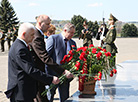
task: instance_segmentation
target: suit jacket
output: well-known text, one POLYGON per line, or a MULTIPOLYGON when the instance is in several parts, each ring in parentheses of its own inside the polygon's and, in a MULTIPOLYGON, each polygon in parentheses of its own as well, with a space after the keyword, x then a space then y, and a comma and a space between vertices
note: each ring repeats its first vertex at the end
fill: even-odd
MULTIPOLYGON (((65 42, 62 36, 62 34, 55 34, 57 35, 52 35, 47 39, 46 44, 46 50, 47 50, 49 54, 57 64, 61 65, 60 62, 63 58, 64 56, 65 54, 66 56, 66 51, 65 42)), ((69 41, 70 47, 71 49, 71 45, 75 45, 76 49, 77 48, 76 45, 75 40, 74 42, 71 38, 69 41)), ((48 71, 50 71, 49 74, 51 74, 51 71, 48 67, 48 71)), ((55 73, 54 74, 55 76, 55 73)))
POLYGON ((29 102, 29 100, 31 100, 36 96, 37 88, 37 81, 39 81, 45 84, 50 84, 52 82, 53 78, 53 77, 42 72, 37 68, 34 65, 34 63, 31 55, 28 48, 26 46, 21 40, 18 39, 17 38, 11 47, 9 52, 8 61, 8 88, 6 92, 5 92, 8 98, 12 97, 12 95, 13 91, 15 95, 15 99, 27 102, 29 102))
POLYGON ((31 45, 32 49, 32 53, 34 61, 35 61, 35 65, 41 70, 45 72, 45 65, 46 63, 49 67, 50 68, 56 72, 57 74, 61 75, 64 71, 64 69, 58 65, 58 64, 53 61, 53 60, 48 54, 45 48, 44 35, 43 36, 39 30, 37 30, 36 34, 35 32, 35 37, 32 42, 31 45))

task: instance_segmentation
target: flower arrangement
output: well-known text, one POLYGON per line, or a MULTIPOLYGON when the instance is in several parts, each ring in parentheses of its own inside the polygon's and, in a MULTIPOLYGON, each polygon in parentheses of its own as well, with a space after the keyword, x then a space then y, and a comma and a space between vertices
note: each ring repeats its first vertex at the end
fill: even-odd
MULTIPOLYGON (((74 49, 75 46, 73 44, 72 47, 73 49, 69 51, 69 53, 68 54, 64 56, 63 60, 60 62, 64 68, 70 71, 74 76, 78 76, 79 78, 79 90, 82 91, 83 89, 83 83, 86 81, 93 80, 91 79, 97 80, 101 80, 102 76, 102 74, 103 72, 106 78, 106 74, 110 75, 112 78, 113 74, 116 74, 117 72, 115 65, 112 59, 113 59, 110 52, 106 52, 106 49, 102 49, 101 47, 94 47, 94 45, 92 44, 88 47, 81 47, 77 49, 74 49)), ((64 75, 60 77, 62 83, 65 78, 65 75, 64 75)), ((52 85, 51 89, 53 87, 52 85)))
MULTIPOLYGON (((101 80, 102 76, 102 72, 103 74, 104 72, 105 78, 107 74, 111 76, 110 77, 114 76, 112 75, 117 73, 117 72, 113 59, 113 57, 110 52, 106 52, 106 49, 102 49, 101 47, 94 47, 94 45, 92 44, 88 47, 81 47, 76 50, 73 50, 75 49, 69 51, 68 55, 65 55, 62 61, 61 62, 64 68, 71 71, 73 74, 78 76, 79 78, 79 89, 80 91, 83 90, 83 83, 86 81, 92 80, 94 77, 94 80, 101 80)), ((73 45, 72 48, 74 47, 73 45)))

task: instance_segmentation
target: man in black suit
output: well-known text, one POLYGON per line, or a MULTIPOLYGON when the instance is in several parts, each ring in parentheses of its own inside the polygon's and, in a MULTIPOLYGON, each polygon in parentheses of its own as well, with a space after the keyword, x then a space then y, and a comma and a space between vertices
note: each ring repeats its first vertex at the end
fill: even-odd
MULTIPOLYGON (((34 38, 31 44, 30 45, 33 58, 35 62, 36 67, 40 69, 41 71, 45 72, 45 64, 47 64, 49 68, 50 68, 55 71, 58 75, 65 74, 66 74, 67 79, 68 78, 72 78, 73 76, 73 74, 72 74, 68 71, 64 69, 55 62, 53 60, 50 56, 49 58, 48 52, 46 51, 44 39, 44 35, 43 33, 47 31, 47 30, 50 26, 51 19, 46 15, 41 15, 36 18, 37 21, 36 26, 37 30, 34 36, 34 38)), ((44 97, 41 96, 41 94, 45 89, 45 85, 42 83, 38 83, 38 88, 39 86, 38 91, 39 89, 37 96, 37 98, 38 102, 49 102, 46 96, 44 97)))
POLYGON ((45 84, 50 84, 51 82, 55 84, 58 84, 60 80, 56 77, 55 76, 51 76, 41 71, 37 68, 33 65, 35 65, 32 58, 31 54, 29 51, 28 47, 28 43, 30 43, 34 37, 34 32, 35 34, 36 29, 32 24, 28 23, 23 23, 20 27, 18 33, 18 37, 13 44, 10 49, 8 59, 8 88, 6 92, 5 93, 10 100, 10 102, 34 102, 34 98, 36 97, 37 89, 37 81, 39 81, 45 84))

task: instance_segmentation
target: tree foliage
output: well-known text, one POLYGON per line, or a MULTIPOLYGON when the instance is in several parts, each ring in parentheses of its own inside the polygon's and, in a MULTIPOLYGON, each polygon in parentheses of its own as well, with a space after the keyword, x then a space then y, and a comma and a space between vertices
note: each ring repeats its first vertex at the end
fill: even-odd
MULTIPOLYGON (((74 15, 71 19, 71 23, 75 25, 76 29, 76 31, 74 35, 74 36, 78 36, 77 37, 81 34, 82 29, 84 29, 83 26, 83 22, 86 21, 87 21, 87 19, 82 17, 81 15, 76 16, 78 15, 74 15)), ((92 21, 88 21, 88 24, 89 30, 93 32, 94 34, 94 36, 97 32, 99 27, 97 22, 96 20, 94 24, 92 21)))
POLYGON ((16 29, 18 22, 19 24, 19 21, 14 10, 14 9, 11 4, 8 0, 3 0, 1 1, 0 10, 0 22, 1 20, 0 24, 0 28, 5 34, 8 30, 8 29, 12 31, 13 31, 14 26, 16 29))
POLYGON ((121 37, 134 37, 138 36, 138 32, 137 34, 138 31, 137 28, 134 24, 130 24, 126 23, 123 27, 121 33, 121 37))
POLYGON ((79 14, 78 16, 74 15, 71 19, 71 23, 75 25, 75 29, 76 31, 74 35, 75 36, 79 36, 81 33, 82 28, 83 30, 83 23, 85 19, 81 16, 79 14))

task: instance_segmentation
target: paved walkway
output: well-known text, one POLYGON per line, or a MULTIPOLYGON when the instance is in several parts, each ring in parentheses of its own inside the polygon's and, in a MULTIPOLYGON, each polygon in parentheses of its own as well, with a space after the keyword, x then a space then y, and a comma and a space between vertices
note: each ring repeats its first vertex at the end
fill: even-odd
MULTIPOLYGON (((118 64, 124 61, 129 60, 138 60, 138 38, 117 38, 115 44, 116 42, 116 44, 118 48, 118 52, 119 52, 117 55, 117 62, 118 64)), ((8 71, 8 56, 7 45, 6 47, 6 52, 2 53, 0 51, 0 102, 9 102, 9 100, 5 97, 4 92, 6 90, 7 86, 8 74, 7 75, 8 71)), ((70 95, 74 94, 78 89, 78 85, 77 78, 75 78, 71 83, 70 91, 70 95)), ((82 40, 79 40, 75 38, 74 40, 76 41, 78 47, 82 46, 82 40)), ((59 102, 58 94, 56 94, 54 102, 59 102)), ((93 38, 94 42, 95 47, 96 46, 98 45, 98 41, 94 39, 93 38)), ((7 43, 6 41, 5 46, 7 43)))

